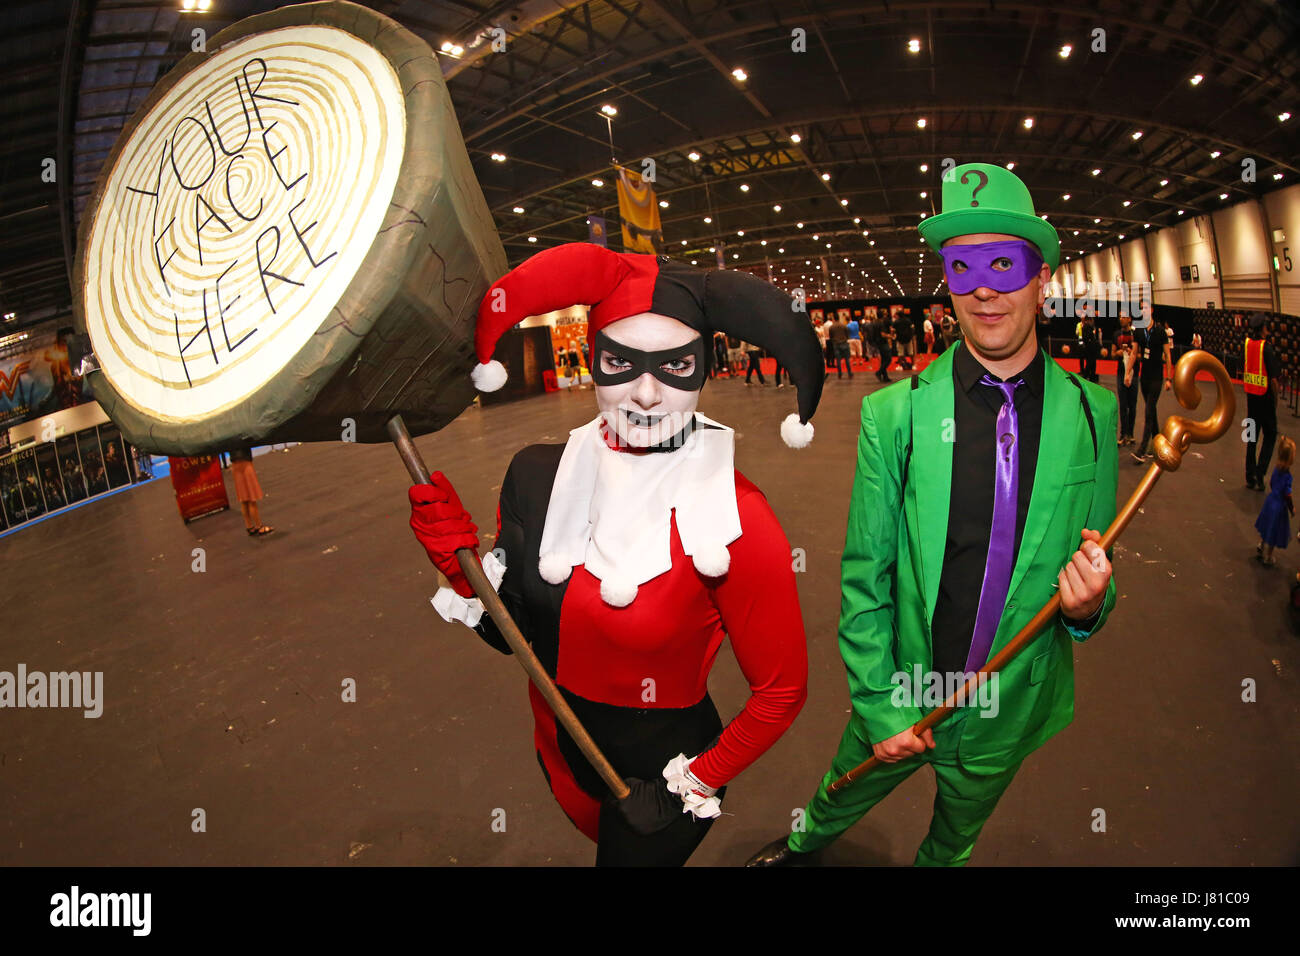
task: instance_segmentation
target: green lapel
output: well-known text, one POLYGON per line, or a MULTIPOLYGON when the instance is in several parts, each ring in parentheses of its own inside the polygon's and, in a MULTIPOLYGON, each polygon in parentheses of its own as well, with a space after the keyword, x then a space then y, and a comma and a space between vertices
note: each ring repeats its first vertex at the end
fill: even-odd
POLYGON ((954 441, 955 437, 953 362, 956 348, 965 347, 960 343, 955 343, 920 373, 921 384, 911 394, 912 456, 912 474, 909 483, 918 505, 914 510, 914 527, 910 529, 920 543, 922 558, 921 581, 925 599, 927 624, 932 620, 940 581, 948 527, 954 441))
POLYGON ((1043 416, 1034 485, 1021 542, 1008 593, 1014 595, 1042 543, 1061 496, 1074 445, 1076 441, 1081 413, 1079 389, 1070 382, 1067 375, 1050 356, 1045 356, 1043 416))

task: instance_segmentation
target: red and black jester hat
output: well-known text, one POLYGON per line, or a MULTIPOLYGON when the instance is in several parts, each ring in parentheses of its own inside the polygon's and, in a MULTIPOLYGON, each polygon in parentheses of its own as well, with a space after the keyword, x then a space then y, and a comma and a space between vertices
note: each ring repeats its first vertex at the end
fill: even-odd
POLYGON ((797 389, 798 413, 791 413, 781 424, 782 439, 791 447, 805 447, 813 437, 811 419, 819 402, 825 378, 823 352, 804 310, 795 308, 795 301, 768 282, 740 271, 696 268, 659 255, 617 253, 588 242, 563 244, 535 254, 489 287, 478 311, 474 345, 480 363, 470 375, 479 391, 493 391, 505 384, 506 370, 491 357, 500 337, 523 319, 580 304, 588 306, 588 337, 621 318, 648 312, 673 317, 710 339, 717 330, 768 350, 787 369, 797 389))

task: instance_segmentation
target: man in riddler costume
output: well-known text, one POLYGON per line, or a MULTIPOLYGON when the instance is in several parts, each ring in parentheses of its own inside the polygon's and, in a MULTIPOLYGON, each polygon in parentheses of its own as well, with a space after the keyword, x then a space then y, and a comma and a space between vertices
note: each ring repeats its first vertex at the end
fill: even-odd
POLYGON ((1073 719, 1073 643, 1098 632, 1116 601, 1111 564, 1097 542, 1117 511, 1116 399, 1111 392, 1064 371, 1036 343, 1036 320, 1061 252, 1055 228, 1035 214, 1026 185, 1003 167, 976 163, 956 167, 942 182, 943 213, 921 222, 920 235, 940 254, 963 338, 916 377, 870 394, 863 400, 855 477, 842 562, 842 599, 839 638, 851 692, 852 714, 829 772, 789 836, 767 845, 749 863, 761 866, 806 864, 924 763, 933 767, 938 785, 931 826, 914 859, 917 865, 963 865, 986 821, 1026 757, 1073 719), (1014 637, 1059 588, 1062 610, 1031 644, 945 721, 917 736, 914 726, 955 687, 955 675, 974 673, 1014 637), (829 785, 874 755, 883 763, 875 771, 832 793, 829 785))

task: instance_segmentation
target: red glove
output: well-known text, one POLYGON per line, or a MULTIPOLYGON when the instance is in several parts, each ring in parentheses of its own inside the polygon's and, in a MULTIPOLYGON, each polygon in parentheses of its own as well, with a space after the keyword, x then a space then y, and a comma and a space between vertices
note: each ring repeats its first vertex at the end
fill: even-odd
POLYGON ((464 575, 455 552, 461 548, 469 548, 477 560, 478 530, 449 480, 439 471, 433 473, 429 484, 413 485, 407 490, 412 507, 410 526, 432 562, 444 575, 455 592, 463 597, 471 598, 476 595, 464 575))

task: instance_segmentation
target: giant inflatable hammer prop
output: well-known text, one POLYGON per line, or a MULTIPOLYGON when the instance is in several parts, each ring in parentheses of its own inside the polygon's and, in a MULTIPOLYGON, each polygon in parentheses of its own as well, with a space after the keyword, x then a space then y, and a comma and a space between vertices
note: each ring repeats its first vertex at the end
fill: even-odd
MULTIPOLYGON (((448 424, 472 402, 473 324, 478 304, 492 282, 507 271, 507 261, 468 156, 436 56, 426 42, 387 17, 356 4, 332 0, 286 7, 240 21, 215 35, 162 78, 125 127, 107 160, 81 219, 74 275, 74 321, 92 349, 83 368, 97 400, 131 443, 151 453, 190 456, 279 441, 395 441, 414 482, 429 480, 409 433, 428 434, 448 424)), ((471 549, 457 556, 488 612, 557 717, 617 798, 629 792, 572 712, 487 581, 471 549)))
MULTIPOLYGON (((1172 414, 1154 440, 1154 459, 1134 492, 1099 541, 1099 547, 1108 552, 1135 515, 1163 473, 1176 471, 1191 443, 1209 443, 1221 437, 1232 424, 1235 413, 1235 398, 1229 377, 1223 365, 1206 351, 1195 350, 1185 354, 1176 366, 1173 375, 1173 390, 1181 405, 1190 410, 1199 407, 1201 395, 1195 379, 1200 371, 1209 372, 1217 387, 1217 399, 1211 415, 1203 421, 1195 421, 1172 414)), ((1060 596, 1056 593, 1009 643, 974 674, 941 705, 929 713, 911 729, 918 735, 942 722, 964 701, 974 700, 977 689, 990 675, 1000 670, 1035 639, 1056 616, 1060 608, 1060 596)), ((846 773, 827 788, 832 792, 839 791, 872 772, 882 762, 873 757, 846 773)))

